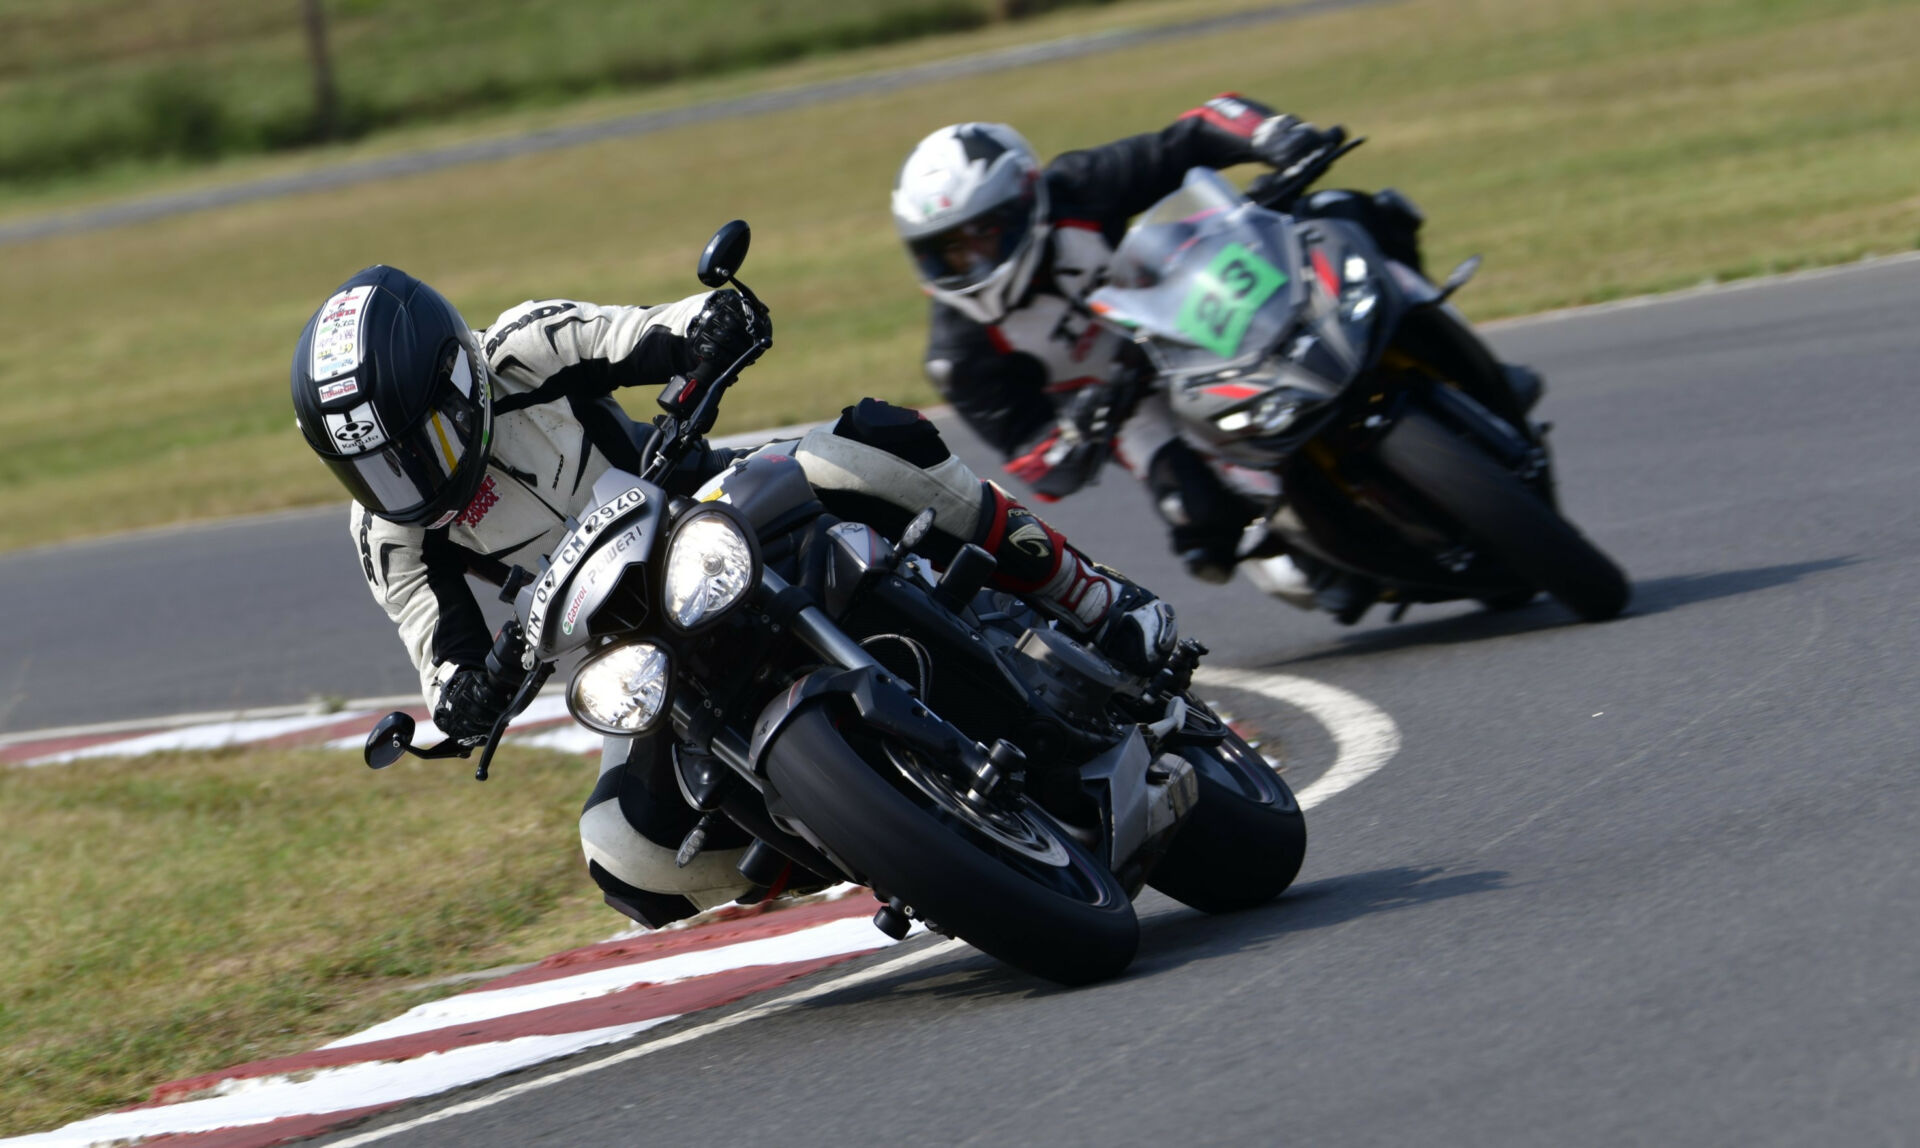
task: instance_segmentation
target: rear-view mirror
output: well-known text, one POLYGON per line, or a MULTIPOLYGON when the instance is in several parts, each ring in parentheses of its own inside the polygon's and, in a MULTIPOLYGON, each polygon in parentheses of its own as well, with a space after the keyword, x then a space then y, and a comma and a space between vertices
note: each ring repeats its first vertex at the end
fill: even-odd
POLYGON ((366 764, 372 769, 381 769, 391 765, 405 755, 409 748, 416 729, 415 719, 405 712, 395 711, 380 720, 369 734, 363 753, 366 764))
POLYGON ((750 227, 745 220, 733 220, 720 227, 705 248, 698 263, 697 276, 705 286, 716 289, 723 286, 739 272, 750 246, 750 227))

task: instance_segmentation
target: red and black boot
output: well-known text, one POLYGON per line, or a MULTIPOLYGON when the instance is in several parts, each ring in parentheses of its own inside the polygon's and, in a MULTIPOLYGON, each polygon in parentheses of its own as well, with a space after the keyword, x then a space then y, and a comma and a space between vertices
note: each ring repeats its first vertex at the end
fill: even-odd
POLYGON ((979 543, 998 563, 991 585, 1015 594, 1055 620, 1075 636, 1090 641, 1121 668, 1147 677, 1157 671, 1176 646, 1178 635, 1174 610, 1152 593, 1113 570, 1090 561, 1057 532, 995 484, 986 483, 988 499, 979 532, 979 543))

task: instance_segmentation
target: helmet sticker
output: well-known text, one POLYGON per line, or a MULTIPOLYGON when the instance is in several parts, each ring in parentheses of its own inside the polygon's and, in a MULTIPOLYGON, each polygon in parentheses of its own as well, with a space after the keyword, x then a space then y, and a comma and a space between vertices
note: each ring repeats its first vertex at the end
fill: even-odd
POLYGON ((387 436, 372 405, 364 403, 344 413, 324 415, 330 436, 342 453, 356 454, 376 449, 386 444, 387 436))
POLYGON ((469 399, 473 398, 473 374, 467 351, 463 346, 458 352, 451 373, 451 381, 461 395, 469 399))
POLYGON ((371 283, 337 293, 321 309, 317 318, 311 348, 311 375, 316 379, 328 379, 356 369, 360 365, 362 350, 362 326, 366 301, 375 288, 371 283))
POLYGON ((334 382, 321 384, 317 389, 319 401, 323 404, 359 395, 359 388, 356 377, 348 377, 334 382))

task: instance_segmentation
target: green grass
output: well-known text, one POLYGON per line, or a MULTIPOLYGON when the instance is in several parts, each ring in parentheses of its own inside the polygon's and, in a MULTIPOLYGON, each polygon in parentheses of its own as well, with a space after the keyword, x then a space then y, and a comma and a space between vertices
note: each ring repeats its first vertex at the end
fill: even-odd
MULTIPOLYGON (((1441 268, 1473 251, 1488 265, 1460 302, 1480 319, 1920 246, 1920 77, 1908 49, 1920 40, 1920 3, 1907 0, 1409 0, 1241 32, 365 186, 8 248, 0 295, 10 334, 0 345, 0 547, 144 525, 337 500, 341 495, 295 436, 285 390, 287 359, 300 324, 331 287, 364 263, 390 261, 437 284, 477 323, 528 296, 662 302, 697 290, 691 262, 714 225, 739 214, 755 224, 747 278, 775 309, 779 344, 730 397, 721 429, 772 425, 824 414, 861 394, 926 400, 917 365, 925 312, 886 218, 885 193, 901 156, 929 128, 961 117, 1010 120, 1050 152, 1160 125, 1204 95, 1234 87, 1372 138, 1337 174, 1349 186, 1399 185, 1427 210, 1429 260, 1441 268)), ((1036 37, 1141 17, 1179 19, 1226 3, 1142 3, 1058 14, 1021 30, 1036 37)), ((1006 42, 1007 28, 913 44, 915 58, 1006 42)))
MULTIPOLYGON (((331 135, 350 138, 381 128, 638 87, 987 24, 1010 10, 994 0, 648 0, 644 3, 584 3, 555 0, 326 0, 338 101, 331 135)), ((16 0, 0 9, 0 181, 42 179, 134 157, 203 161, 220 155, 297 147, 322 138, 301 4, 289 0, 16 0)))
POLYGON ((253 1059, 299 1052, 456 989, 420 989, 420 980, 540 957, 613 934, 625 921, 604 907, 584 875, 575 822, 594 770, 578 758, 508 747, 489 784, 477 786, 457 764, 406 761, 373 775, 345 752, 229 751, 0 771, 0 976, 0 1136, 43 1129, 111 1107, 142 1101, 157 1084, 253 1059))

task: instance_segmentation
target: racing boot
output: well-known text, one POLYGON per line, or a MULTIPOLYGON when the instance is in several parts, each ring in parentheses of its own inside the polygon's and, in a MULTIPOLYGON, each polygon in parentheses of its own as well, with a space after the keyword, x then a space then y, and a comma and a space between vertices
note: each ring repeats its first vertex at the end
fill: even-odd
POLYGON ((1309 557, 1282 554, 1271 558, 1246 561, 1241 567, 1255 586, 1265 593, 1303 610, 1323 610, 1344 625, 1355 624, 1378 599, 1379 591, 1371 582, 1343 572, 1309 557))
POLYGON ((1178 642, 1177 623, 1173 609, 1151 592, 1107 567, 1094 563, 1069 544, 1064 537, 995 484, 988 483, 987 494, 991 501, 982 517, 978 544, 992 554, 998 563, 990 584, 1015 594, 1056 621, 1070 633, 1093 644, 1114 663, 1129 672, 1148 677, 1159 670, 1178 642))

